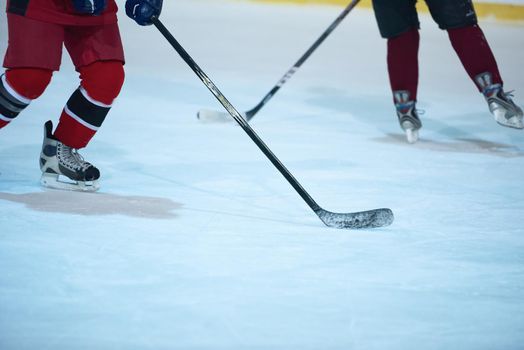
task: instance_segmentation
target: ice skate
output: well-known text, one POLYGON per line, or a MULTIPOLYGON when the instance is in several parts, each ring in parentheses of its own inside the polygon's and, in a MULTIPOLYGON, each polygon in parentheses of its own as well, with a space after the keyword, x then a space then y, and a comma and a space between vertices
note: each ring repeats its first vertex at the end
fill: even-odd
POLYGON ((489 73, 483 73, 478 75, 475 79, 476 82, 481 89, 484 96, 488 104, 490 112, 491 112, 496 122, 503 126, 520 129, 524 129, 523 113, 522 109, 513 102, 511 98, 512 97, 511 93, 504 92, 501 84, 493 84, 491 74, 489 73))
POLYGON ((419 130, 422 125, 417 113, 415 106, 415 101, 409 99, 409 91, 395 91, 394 93, 395 105, 400 126, 404 130, 408 143, 412 144, 418 141, 419 135, 419 130))
POLYGON ((91 164, 83 160, 82 156, 74 149, 63 144, 52 136, 52 130, 53 126, 51 121, 47 121, 44 126, 44 137, 40 159, 40 167, 42 172, 41 183, 43 186, 56 189, 93 192, 99 189, 99 185, 98 180, 100 176, 99 170, 91 164))

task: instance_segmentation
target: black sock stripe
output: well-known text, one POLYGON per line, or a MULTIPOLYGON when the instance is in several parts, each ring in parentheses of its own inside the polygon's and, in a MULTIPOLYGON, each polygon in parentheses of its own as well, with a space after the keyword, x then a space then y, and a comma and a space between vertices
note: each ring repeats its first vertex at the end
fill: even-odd
POLYGON ((5 96, 0 95, 0 105, 5 108, 5 109, 17 114, 21 112, 27 105, 21 106, 13 104, 4 97, 5 96))
POLYGON ((78 88, 70 98, 67 103, 67 108, 78 117, 88 124, 98 128, 101 126, 104 120, 110 109, 110 107, 102 107, 95 104, 89 101, 82 93, 78 88))
POLYGON ((23 102, 18 99, 9 92, 5 87, 2 79, 0 79, 0 98, 3 98, 8 103, 16 108, 23 109, 28 106, 28 103, 23 102))
POLYGON ((0 115, 8 119, 14 119, 17 115, 18 117, 19 112, 13 112, 13 111, 8 109, 3 105, 0 102, 0 115))

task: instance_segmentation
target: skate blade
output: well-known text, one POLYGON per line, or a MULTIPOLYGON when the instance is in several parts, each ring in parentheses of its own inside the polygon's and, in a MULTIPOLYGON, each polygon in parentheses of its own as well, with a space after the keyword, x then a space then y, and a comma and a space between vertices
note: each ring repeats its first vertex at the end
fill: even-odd
POLYGON ((65 179, 57 174, 53 174, 43 173, 40 182, 42 186, 53 189, 54 189, 83 192, 94 192, 99 190, 100 186, 98 180, 91 181, 85 182, 79 181, 75 182, 67 178, 65 179))
POLYGON ((405 132, 408 143, 413 144, 417 142, 419 137, 419 133, 418 130, 412 129, 406 129, 405 132))
POLYGON ((507 127, 509 127, 519 129, 524 129, 524 123, 523 118, 515 115, 510 118, 506 118, 506 111, 502 109, 498 109, 493 111, 493 115, 496 122, 501 125, 507 127))

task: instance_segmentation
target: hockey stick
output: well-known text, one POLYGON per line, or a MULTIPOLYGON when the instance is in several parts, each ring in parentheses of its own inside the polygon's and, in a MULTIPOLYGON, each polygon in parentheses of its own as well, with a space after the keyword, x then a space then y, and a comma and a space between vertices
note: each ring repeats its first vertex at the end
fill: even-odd
MULTIPOLYGON (((257 113, 295 73, 299 68, 341 22, 352 9, 358 4, 360 0, 353 0, 324 32, 304 54, 283 76, 277 83, 263 98, 257 105, 243 114, 244 118, 249 122, 257 113)), ((230 121, 229 115, 226 113, 207 109, 198 110, 197 116, 200 120, 208 122, 221 122, 230 121)))
POLYGON ((303 188, 289 171, 272 152, 264 142, 260 138, 236 109, 232 105, 216 86, 172 35, 166 27, 161 22, 158 18, 153 18, 152 22, 156 27, 193 71, 228 112, 233 119, 237 122, 259 148, 286 179, 308 205, 327 226, 339 228, 365 228, 380 227, 390 225, 393 221, 393 214, 390 209, 384 208, 352 213, 335 213, 322 209, 303 188))

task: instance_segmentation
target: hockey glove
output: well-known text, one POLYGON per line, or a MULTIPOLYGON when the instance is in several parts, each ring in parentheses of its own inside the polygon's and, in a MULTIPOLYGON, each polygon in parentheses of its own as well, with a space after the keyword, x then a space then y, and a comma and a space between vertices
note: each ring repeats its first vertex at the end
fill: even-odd
POLYGON ((127 16, 136 21, 140 25, 144 26, 152 24, 152 17, 157 17, 161 14, 163 0, 127 0, 125 6, 127 16))
POLYGON ((77 12, 82 14, 99 15, 105 10, 107 1, 105 0, 72 0, 74 7, 77 12))

